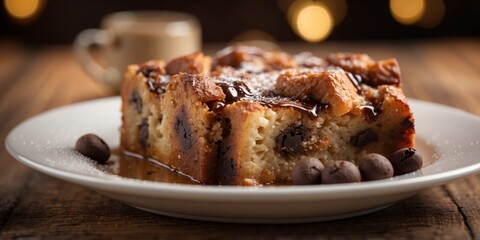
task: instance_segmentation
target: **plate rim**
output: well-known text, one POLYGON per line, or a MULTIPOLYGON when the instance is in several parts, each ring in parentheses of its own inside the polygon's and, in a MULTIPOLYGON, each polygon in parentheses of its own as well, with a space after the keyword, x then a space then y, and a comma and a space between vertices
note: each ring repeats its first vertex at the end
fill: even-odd
MULTIPOLYGON (((480 172, 480 162, 452 170, 445 171, 429 175, 410 178, 404 178, 416 173, 399 176, 394 178, 368 182, 327 185, 283 186, 254 187, 236 186, 198 185, 176 184, 133 179, 114 176, 106 178, 67 171, 44 165, 22 156, 11 145, 12 134, 26 124, 44 116, 67 109, 93 103, 112 101, 120 102, 120 96, 108 97, 78 102, 51 109, 29 118, 23 121, 10 130, 5 140, 5 146, 10 155, 21 163, 45 174, 94 189, 108 191, 115 187, 115 192, 130 194, 157 197, 165 191, 169 192, 171 198, 185 198, 203 200, 210 199, 214 196, 220 201, 234 200, 239 201, 249 201, 255 195, 255 201, 263 200, 290 201, 294 199, 298 199, 298 195, 307 195, 316 199, 333 199, 341 197, 352 198, 368 195, 384 195, 408 192, 419 190, 444 184, 453 180, 462 178, 480 172), (282 198, 271 198, 276 196, 282 196, 282 198)), ((409 104, 421 105, 453 112, 471 120, 476 121, 480 124, 480 116, 449 106, 416 99, 408 98, 409 104)))

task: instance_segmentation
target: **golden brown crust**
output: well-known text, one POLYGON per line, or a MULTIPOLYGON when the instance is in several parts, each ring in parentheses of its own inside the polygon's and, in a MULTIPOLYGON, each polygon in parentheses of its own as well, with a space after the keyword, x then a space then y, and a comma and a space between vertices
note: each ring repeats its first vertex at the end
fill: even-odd
POLYGON ((167 90, 175 90, 175 89, 179 82, 183 82, 189 86, 189 87, 195 94, 196 99, 201 102, 206 102, 218 100, 221 100, 225 98, 225 94, 223 93, 222 88, 216 85, 210 78, 200 75, 195 75, 183 73, 172 76, 171 84, 167 85, 167 90))
POLYGON ((201 74, 209 76, 211 65, 211 61, 210 57, 206 56, 201 52, 197 52, 192 54, 185 56, 177 58, 169 62, 166 67, 166 74, 173 75, 179 73, 201 74))
POLYGON ((370 85, 377 86, 385 84, 390 85, 396 85, 400 84, 401 74, 399 65, 396 59, 389 59, 383 60, 377 62, 369 68, 369 73, 370 85))
POLYGON ((303 100, 312 99, 324 104, 328 104, 331 109, 334 116, 342 116, 350 111, 359 104, 359 96, 355 87, 342 69, 338 69, 334 70, 329 70, 321 72, 303 71, 287 71, 279 76, 276 82, 275 87, 276 92, 282 95, 303 100))
POLYGON ((383 97, 383 101, 385 105, 389 104, 391 106, 386 106, 385 109, 391 112, 387 115, 396 116, 396 121, 391 124, 396 124, 395 130, 393 131, 391 136, 393 139, 397 139, 396 144, 392 149, 391 154, 397 149, 405 147, 414 147, 415 140, 415 136, 414 117, 407 102, 406 98, 402 91, 399 87, 383 85, 379 87, 379 92, 383 97))
POLYGON ((346 53, 333 53, 328 55, 326 59, 329 63, 333 65, 338 66, 347 71, 359 74, 363 77, 367 77, 369 69, 375 62, 366 54, 346 53))
POLYGON ((364 82, 369 85, 376 87, 377 86, 386 84, 389 85, 399 85, 401 81, 401 77, 400 68, 396 59, 391 59, 376 61, 372 60, 367 54, 343 53, 336 53, 328 55, 327 59, 330 64, 340 67, 346 71, 356 74, 362 77, 364 82))
POLYGON ((243 62, 253 62, 260 59, 263 53, 263 50, 257 48, 249 47, 237 46, 233 46, 235 47, 230 47, 223 50, 217 54, 215 64, 218 66, 230 66, 235 68, 239 68, 243 62))

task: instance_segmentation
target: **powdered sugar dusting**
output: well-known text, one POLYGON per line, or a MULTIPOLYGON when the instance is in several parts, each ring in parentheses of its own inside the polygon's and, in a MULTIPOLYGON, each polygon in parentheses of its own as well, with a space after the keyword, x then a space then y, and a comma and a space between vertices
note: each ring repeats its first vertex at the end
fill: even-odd
POLYGON ((61 128, 51 134, 50 138, 42 139, 39 137, 26 137, 22 134, 12 137, 13 144, 17 144, 22 147, 23 151, 22 155, 30 159, 37 159, 39 163, 46 166, 65 171, 87 175, 101 177, 114 177, 106 172, 107 168, 105 165, 101 165, 77 152, 74 148, 75 142, 78 137, 82 135, 79 131, 73 128, 71 129, 61 128))

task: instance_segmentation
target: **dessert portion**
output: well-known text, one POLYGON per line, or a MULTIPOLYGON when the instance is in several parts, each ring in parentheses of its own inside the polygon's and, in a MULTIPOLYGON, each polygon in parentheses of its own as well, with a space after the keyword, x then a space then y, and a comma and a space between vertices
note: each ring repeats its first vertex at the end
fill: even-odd
POLYGON ((292 170, 303 158, 314 158, 320 160, 326 167, 338 160, 344 160, 358 166, 363 156, 374 152, 388 157, 399 149, 414 147, 414 119, 401 88, 401 76, 398 62, 394 59, 375 61, 365 54, 337 53, 320 58, 308 53, 292 55, 282 52, 268 52, 257 48, 237 46, 221 50, 213 58, 199 52, 167 62, 158 60, 132 65, 127 68, 121 93, 122 108, 121 146, 124 150, 155 159, 205 184, 239 185, 292 184, 292 170))

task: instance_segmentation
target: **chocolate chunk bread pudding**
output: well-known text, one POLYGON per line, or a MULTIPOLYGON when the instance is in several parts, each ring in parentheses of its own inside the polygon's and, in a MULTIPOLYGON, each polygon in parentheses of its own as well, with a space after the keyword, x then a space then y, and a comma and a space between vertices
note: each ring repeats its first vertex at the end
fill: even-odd
POLYGON ((401 88, 401 76, 398 62, 394 59, 375 61, 365 54, 337 53, 320 58, 308 53, 292 55, 282 52, 270 52, 252 47, 235 46, 221 50, 212 58, 199 52, 167 62, 157 60, 129 66, 126 72, 122 92, 122 111, 121 144, 124 150, 140 154, 147 158, 153 158, 205 184, 240 185, 285 184, 292 183, 292 169, 301 158, 310 157, 318 159, 325 164, 335 160, 348 160, 358 165, 358 160, 370 152, 389 156, 400 148, 414 147, 414 119, 401 88))

